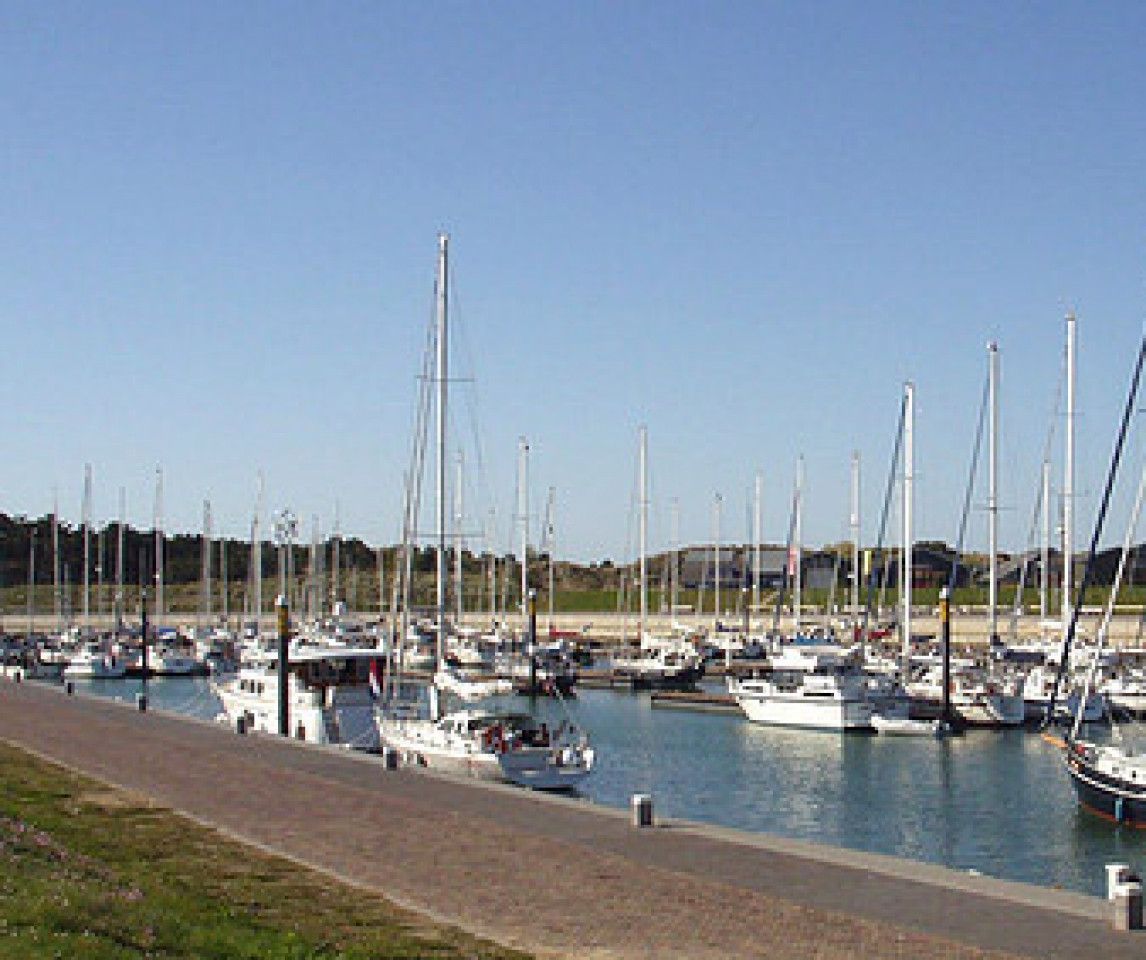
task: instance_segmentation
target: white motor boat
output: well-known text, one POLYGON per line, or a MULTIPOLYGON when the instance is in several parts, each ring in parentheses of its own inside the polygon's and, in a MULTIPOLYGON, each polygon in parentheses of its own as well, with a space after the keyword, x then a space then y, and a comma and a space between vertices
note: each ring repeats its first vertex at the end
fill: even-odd
POLYGON ((860 648, 845 649, 831 644, 809 645, 787 645, 770 660, 767 668, 758 676, 728 679, 728 690, 750 721, 758 724, 842 731, 870 729, 873 706, 867 691, 867 678, 862 670, 860 648))
POLYGON ((441 691, 451 693, 465 701, 475 701, 495 696, 513 693, 513 686, 510 680, 500 678, 486 679, 473 679, 456 669, 446 667, 435 672, 434 683, 441 691))
POLYGON ((117 679, 126 676, 126 665, 123 660, 108 652, 97 642, 90 642, 79 648, 71 657, 67 666, 63 671, 63 678, 68 679, 117 679))
POLYGON ((1146 672, 1139 670, 1132 670, 1126 673, 1109 680, 1102 686, 1101 691, 1115 708, 1134 714, 1146 713, 1146 672))
MULTIPOLYGON (((378 751, 379 743, 375 711, 375 694, 371 684, 371 669, 378 662, 379 650, 319 645, 296 645, 289 650, 288 685, 290 735, 310 743, 340 745, 368 751, 378 751)), ((224 679, 214 679, 210 685, 223 704, 222 721, 235 726, 241 718, 246 730, 278 734, 279 730, 279 679, 277 654, 265 654, 241 665, 237 672, 224 679)))

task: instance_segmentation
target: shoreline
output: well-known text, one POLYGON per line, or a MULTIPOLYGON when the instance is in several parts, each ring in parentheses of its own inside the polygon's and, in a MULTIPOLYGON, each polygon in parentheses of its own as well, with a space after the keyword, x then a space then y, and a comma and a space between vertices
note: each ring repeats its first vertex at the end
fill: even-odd
POLYGON ((948 868, 679 820, 661 820, 653 831, 632 828, 627 812, 570 798, 539 796, 512 787, 457 780, 418 770, 385 771, 376 758, 264 736, 239 737, 218 724, 160 712, 140 714, 131 705, 6 682, 0 688, 3 739, 90 776, 145 795, 233 836, 379 892, 403 906, 514 948, 561 956, 585 955, 586 939, 605 956, 645 956, 636 943, 657 944, 657 955, 788 955, 757 951, 748 917, 765 910, 785 918, 788 934, 770 946, 848 941, 853 947, 823 956, 977 956, 979 950, 1003 950, 1018 955, 1071 957, 1100 948, 1109 957, 1138 955, 1144 941, 1108 930, 1104 902, 1097 898, 952 871, 948 868), (369 823, 386 834, 390 855, 408 870, 366 855, 360 840, 369 823), (631 893, 645 889, 656 909, 632 912, 631 893), (524 890, 542 898, 535 911, 512 905, 524 890), (443 882, 452 877, 478 901, 472 904, 443 882), (889 953, 875 948, 902 935, 904 949, 889 953), (323 841, 318 847, 302 841, 308 824, 323 841), (353 822, 344 822, 330 805, 337 794, 341 812, 353 811, 353 822), (473 824, 479 834, 458 837, 458 823, 473 824), (492 922, 481 905, 495 907, 505 921, 492 922), (161 753, 180 743, 180 764, 161 753), (587 915, 568 918, 570 903, 587 915), (539 879, 555 888, 539 893, 539 879))

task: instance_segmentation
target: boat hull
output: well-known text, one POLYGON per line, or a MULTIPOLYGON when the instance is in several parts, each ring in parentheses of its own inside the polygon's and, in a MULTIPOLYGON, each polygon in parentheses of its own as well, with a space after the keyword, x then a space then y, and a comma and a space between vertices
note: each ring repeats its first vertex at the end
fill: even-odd
POLYGON ((828 730, 871 730, 872 704, 866 701, 796 695, 737 693, 733 694, 749 721, 763 725, 828 730))
POLYGON ((1146 829, 1146 784, 1130 785, 1096 769, 1076 752, 1071 751, 1066 754, 1066 765, 1079 802, 1081 806, 1103 818, 1140 829, 1146 829))

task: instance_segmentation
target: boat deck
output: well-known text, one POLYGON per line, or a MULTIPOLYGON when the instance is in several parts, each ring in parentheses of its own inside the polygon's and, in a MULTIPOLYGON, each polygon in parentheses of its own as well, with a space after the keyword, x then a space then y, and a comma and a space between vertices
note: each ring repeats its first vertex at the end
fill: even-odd
POLYGON ((987 956, 1142 958, 1146 953, 1146 933, 1116 933, 1107 922, 1107 904, 1096 898, 958 873, 938 867, 673 820, 643 831, 630 826, 628 812, 606 809, 572 798, 540 796, 510 787, 450 779, 418 770, 386 771, 376 758, 264 736, 240 736, 221 726, 89 697, 67 697, 57 688, 0 681, 0 737, 81 773, 152 798, 204 824, 469 931, 544 956, 615 958, 674 957, 965 958, 987 956))

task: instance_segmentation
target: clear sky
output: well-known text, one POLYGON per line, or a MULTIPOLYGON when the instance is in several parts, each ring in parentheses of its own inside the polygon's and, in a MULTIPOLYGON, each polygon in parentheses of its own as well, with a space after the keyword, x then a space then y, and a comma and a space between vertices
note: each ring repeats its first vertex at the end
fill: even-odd
MULTIPOLYGON (((608 3, 328 2, 62 3, 7 1, 0 8, 0 290, 5 422, 0 510, 39 516, 58 490, 63 515, 78 520, 84 463, 94 465, 97 518, 114 515, 118 487, 126 487, 131 522, 150 525, 155 465, 164 467, 169 528, 198 530, 204 497, 212 499, 217 530, 245 536, 261 469, 270 511, 285 506, 330 530, 337 502, 344 530, 376 543, 396 539, 420 354, 432 308, 436 231, 450 232, 456 321, 454 445, 467 444, 466 528, 477 531, 496 507, 499 547, 509 543, 518 435, 529 437, 532 528, 550 486, 556 490, 558 553, 583 559, 633 556, 637 425, 649 425, 654 549, 668 545, 670 500, 679 499, 683 540, 710 536, 714 493, 723 495, 723 537, 742 539, 754 473, 765 475, 765 537, 783 541, 796 455, 807 456, 805 535, 812 544, 846 537, 850 452, 863 455, 865 540, 873 537, 903 380, 917 382, 917 534, 954 541, 990 338, 999 339, 1002 366, 1001 545, 1023 547, 1062 364, 1064 312, 1079 312, 1079 546, 1089 532, 1142 324, 1146 203, 1146 7, 1139 3, 608 3)), ((985 544, 985 514, 975 510, 970 546, 985 544)), ((1141 458, 1137 442, 1122 484, 1130 487, 1141 458)))

